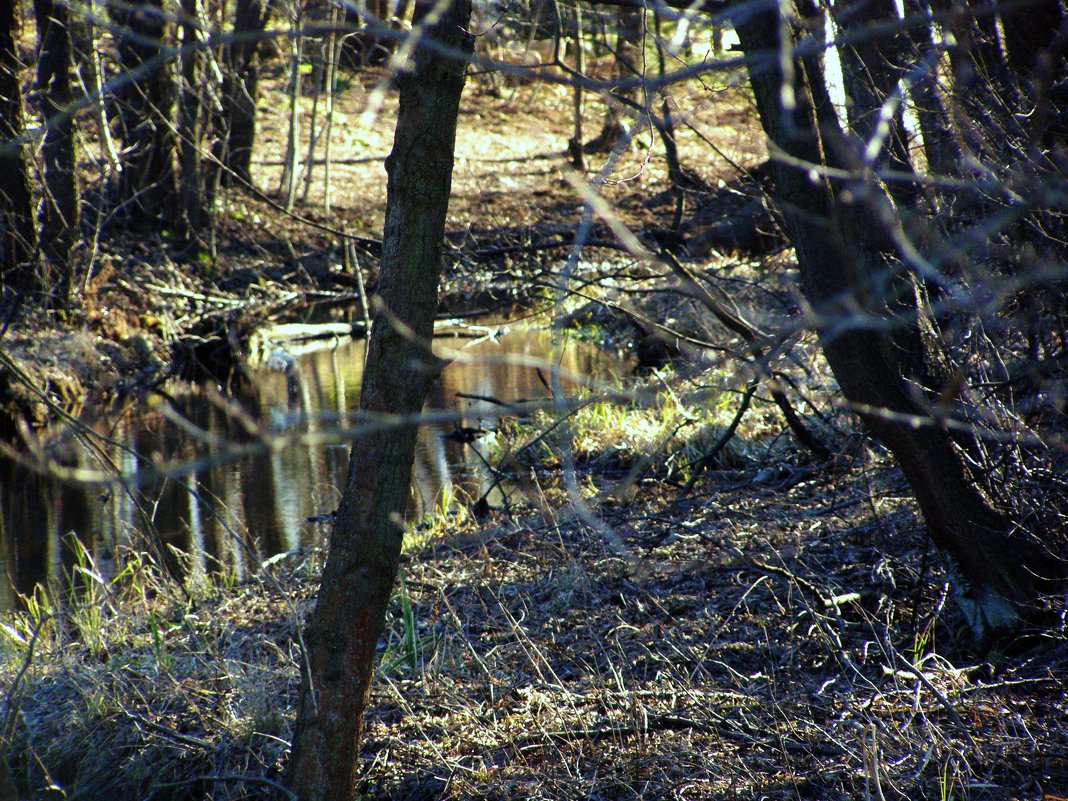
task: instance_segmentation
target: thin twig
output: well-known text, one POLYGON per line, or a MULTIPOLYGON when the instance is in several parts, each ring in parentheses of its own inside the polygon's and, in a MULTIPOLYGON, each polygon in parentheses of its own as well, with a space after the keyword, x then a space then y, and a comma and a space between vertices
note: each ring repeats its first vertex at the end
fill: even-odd
POLYGON ((945 695, 933 685, 931 681, 925 676, 921 670, 899 652, 895 652, 895 656, 903 667, 917 678, 923 686, 931 692, 947 712, 951 719, 958 727, 976 753, 980 752, 979 747, 971 736, 970 732, 956 710, 945 695))

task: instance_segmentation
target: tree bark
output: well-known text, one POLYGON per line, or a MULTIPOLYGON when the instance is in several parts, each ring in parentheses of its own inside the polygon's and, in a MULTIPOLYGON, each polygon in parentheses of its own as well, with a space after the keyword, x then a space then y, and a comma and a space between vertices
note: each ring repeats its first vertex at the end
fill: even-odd
MULTIPOLYGON (((820 107, 828 104, 821 64, 817 56, 795 63, 793 91, 797 107, 787 110, 781 103, 784 76, 778 54, 792 50, 795 41, 780 41, 781 30, 797 37, 775 12, 763 12, 739 21, 737 27, 763 127, 770 141, 797 164, 773 159, 774 193, 794 248, 823 349, 843 392, 875 435, 889 447, 909 481, 934 542, 948 558, 960 606, 977 636, 984 637, 1013 630, 1033 611, 1042 594, 1063 582, 1064 562, 1052 557, 1043 543, 1028 535, 986 494, 946 429, 935 426, 914 427, 899 417, 929 418, 940 363, 939 343, 923 337, 922 322, 928 316, 914 293, 910 298, 907 278, 863 206, 842 199, 841 187, 803 166, 846 168, 825 145, 826 134, 840 137, 833 114, 820 107), (866 318, 861 324, 851 323, 859 312, 866 318)), ((870 182, 863 191, 880 192, 879 185, 870 182)))
POLYGON ((161 0, 148 0, 131 5, 108 4, 109 14, 122 32, 116 44, 123 72, 135 77, 116 91, 116 117, 120 133, 127 151, 120 180, 120 194, 135 222, 153 224, 170 221, 177 206, 177 180, 173 115, 176 95, 176 89, 172 65, 164 61, 164 47, 169 28, 161 0))
POLYGON ((252 186, 251 158, 256 136, 256 106, 258 98, 259 58, 259 46, 270 15, 271 3, 266 0, 237 0, 234 16, 234 33, 225 53, 226 72, 223 90, 223 106, 227 119, 225 126, 226 145, 224 161, 227 171, 222 175, 225 185, 252 186))
POLYGON ((26 293, 33 288, 33 257, 37 244, 29 180, 27 147, 19 141, 24 134, 24 114, 21 87, 19 78, 22 67, 17 51, 18 25, 16 0, 0 0, 0 282, 4 288, 26 293))
POLYGON ((898 19, 893 0, 853 0, 833 4, 833 15, 838 29, 846 39, 838 48, 847 96, 847 113, 851 132, 866 145, 879 135, 886 140, 875 162, 877 166, 887 165, 896 170, 912 171, 900 104, 894 116, 884 120, 884 104, 895 90, 904 73, 906 38, 904 33, 888 37, 863 36, 865 28, 898 19), (882 132, 880 123, 890 128, 882 132))
POLYGON ((72 251, 79 238, 80 218, 80 197, 75 167, 74 119, 69 109, 72 99, 70 76, 73 55, 69 5, 51 0, 33 0, 39 38, 36 84, 45 133, 41 149, 45 189, 40 220, 40 241, 45 258, 37 280, 48 290, 50 304, 61 309, 69 308, 73 283, 72 251))
POLYGON ((203 149, 207 125, 207 108, 209 95, 213 90, 205 63, 209 55, 200 48, 199 31, 204 21, 199 0, 180 0, 181 16, 179 25, 182 35, 182 46, 179 61, 181 82, 178 97, 177 126, 177 155, 179 170, 179 194, 180 200, 177 224, 181 237, 188 246, 204 247, 214 241, 211 233, 214 187, 205 164, 203 149))
MULTIPOLYGON (((912 29, 909 34, 911 52, 909 62, 916 64, 927 60, 931 65, 916 81, 912 87, 911 94, 919 123, 928 173, 946 176, 956 175, 961 155, 960 147, 953 134, 948 115, 938 84, 938 66, 939 54, 935 52, 935 44, 930 26, 924 25, 912 29)), ((929 7, 925 0, 903 0, 906 18, 926 16, 929 7)))
MULTIPOLYGON (((301 697, 289 773, 290 785, 303 801, 336 801, 353 798, 355 764, 379 637, 400 558, 403 530, 400 520, 407 501, 417 433, 415 425, 370 433, 355 443, 350 456, 349 475, 336 518, 317 602, 306 629, 301 697)), ((418 49, 411 72, 399 75, 400 105, 393 149, 387 161, 387 204, 378 310, 369 344, 360 407, 368 423, 388 414, 418 414, 439 367, 429 347, 432 336, 446 214, 450 191, 457 117, 466 63, 427 49, 418 49)), ((470 17, 470 0, 456 0, 444 9, 427 0, 418 4, 415 14, 429 25, 427 35, 451 49, 471 53, 474 39, 466 32, 470 17)))

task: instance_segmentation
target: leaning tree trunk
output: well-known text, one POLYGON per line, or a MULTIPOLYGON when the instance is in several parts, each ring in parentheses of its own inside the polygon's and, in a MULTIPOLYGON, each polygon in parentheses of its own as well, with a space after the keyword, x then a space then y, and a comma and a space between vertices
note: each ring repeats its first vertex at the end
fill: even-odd
POLYGON ((762 124, 770 142, 790 158, 773 160, 774 198, 783 214, 826 356, 843 392, 873 433, 889 447, 912 487, 934 542, 948 558, 959 603, 979 637, 1016 629, 1047 590, 1064 577, 1063 562, 1052 559, 1043 545, 1027 535, 986 495, 947 431, 937 426, 913 427, 911 421, 929 418, 929 407, 917 394, 918 389, 932 395, 931 376, 939 374, 937 362, 945 361, 937 342, 923 336, 920 323, 929 316, 917 302, 906 315, 910 285, 864 206, 843 200, 846 191, 880 193, 879 185, 870 183, 861 190, 818 175, 819 167, 845 168, 825 142, 826 135, 840 137, 826 91, 821 64, 816 56, 794 62, 794 110, 782 107, 784 77, 779 53, 792 52, 795 41, 780 41, 781 32, 796 37, 790 26, 781 26, 779 12, 761 12, 737 23, 762 124), (863 327, 842 325, 859 311, 874 324, 863 327))
POLYGON ((70 108, 72 100, 70 73, 72 62, 72 43, 69 5, 51 0, 33 0, 39 38, 36 84, 45 130, 44 140, 41 148, 45 189, 40 224, 40 241, 45 259, 37 279, 50 291, 49 304, 61 309, 69 308, 73 284, 72 251, 79 238, 80 216, 80 198, 76 173, 74 138, 74 118, 70 108))
MULTIPOLYGON (((371 431, 353 444, 348 480, 337 514, 316 606, 306 628, 301 697, 289 773, 289 783, 303 801, 343 801, 353 797, 355 765, 376 650, 399 561, 404 528, 400 522, 409 494, 417 428, 411 424, 371 431)), ((400 105, 393 150, 387 161, 387 204, 379 294, 380 305, 369 344, 361 396, 362 419, 371 426, 387 424, 389 414, 417 415, 439 367, 429 347, 433 331, 445 220, 450 191, 456 126, 466 63, 431 49, 417 49, 412 71, 398 75, 400 105)), ((456 0, 446 7, 427 0, 417 5, 416 16, 427 23, 427 35, 441 45, 444 52, 472 53, 473 39, 467 32, 471 9, 470 0, 456 0)))
POLYGON ((25 133, 22 95, 19 77, 22 67, 17 50, 18 29, 17 16, 17 0, 0 0, 0 285, 18 292, 27 292, 33 288, 33 257, 37 243, 30 190, 27 147, 19 140, 25 133))

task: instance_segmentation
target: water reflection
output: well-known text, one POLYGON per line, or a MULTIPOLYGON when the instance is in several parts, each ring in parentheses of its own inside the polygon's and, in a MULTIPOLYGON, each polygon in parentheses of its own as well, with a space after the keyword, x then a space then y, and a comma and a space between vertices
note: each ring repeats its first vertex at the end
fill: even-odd
MULTIPOLYGON (((240 581, 271 555, 316 543, 325 532, 305 519, 335 510, 347 471, 348 445, 292 447, 260 452, 235 460, 222 458, 230 444, 251 441, 254 426, 276 432, 295 428, 313 433, 333 425, 357 407, 364 352, 362 340, 298 354, 293 364, 276 363, 254 370, 252 380, 234 388, 233 398, 248 417, 243 422, 230 407, 201 393, 171 399, 171 406, 203 433, 197 436, 167 420, 162 401, 90 425, 114 442, 94 446, 124 473, 151 469, 150 463, 209 457, 206 469, 173 477, 152 474, 136 492, 72 486, 0 459, 0 563, 8 577, 0 582, 0 609, 12 608, 15 592, 30 593, 39 582, 62 582, 76 559, 71 537, 80 539, 106 574, 114 553, 121 547, 147 548, 152 541, 144 532, 155 530, 174 569, 199 574, 226 572, 240 581)), ((512 331, 498 338, 471 342, 461 339, 439 340, 438 352, 458 354, 434 386, 427 408, 456 412, 463 426, 490 425, 495 406, 489 401, 457 397, 461 394, 510 401, 546 397, 545 378, 533 365, 551 358, 552 340, 548 332, 512 331)), ((427 425, 421 430, 414 472, 413 515, 434 508, 442 493, 476 499, 491 486, 491 478, 473 450, 452 435, 456 424, 427 425)), ((622 370, 621 363, 593 347, 572 341, 564 345, 559 361, 570 374, 605 379, 622 370)), ((55 437, 50 450, 65 465, 97 470, 101 462, 69 432, 55 437)))

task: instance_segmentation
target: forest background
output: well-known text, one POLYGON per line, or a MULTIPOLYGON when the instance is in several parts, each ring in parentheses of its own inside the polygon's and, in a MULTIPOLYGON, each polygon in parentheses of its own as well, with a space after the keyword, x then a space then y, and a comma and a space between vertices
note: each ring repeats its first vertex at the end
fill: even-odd
MULTIPOLYGON (((121 797, 763 797, 1056 798, 1068 788, 1064 724, 1064 210, 1068 16, 1059 3, 904 3, 520 6, 177 4, 83 6, 44 1, 0 6, 2 383, 7 456, 27 468, 134 499, 147 524, 117 540, 62 530, 50 581, 24 590, 4 622, 3 784, 9 797, 63 794, 121 797), (158 535, 147 474, 186 484, 202 461, 352 442, 348 477, 332 489, 341 503, 304 547, 269 559, 250 577, 198 574, 158 535), (570 383, 550 351, 536 361, 543 398, 492 399, 494 414, 422 415, 444 364, 465 354, 433 337, 443 315, 456 332, 542 326, 630 354, 629 374, 616 382, 570 383), (272 339, 260 362, 251 343, 298 320, 301 331, 368 335, 360 411, 272 429, 241 404, 240 388, 259 368, 289 370, 289 340, 272 339), (484 467, 478 491, 443 495, 430 515, 407 514, 419 422, 475 453, 484 467), (185 425, 194 456, 180 464, 140 453, 129 471, 109 456, 106 414, 151 403, 185 425), (245 432, 222 446, 183 415, 183 396, 203 395, 245 432), (326 325, 304 313, 312 305, 332 309, 326 325)), ((11 571, 33 546, 8 507, 3 530, 11 571)), ((256 530, 233 530, 234 540, 260 557, 256 530)))

